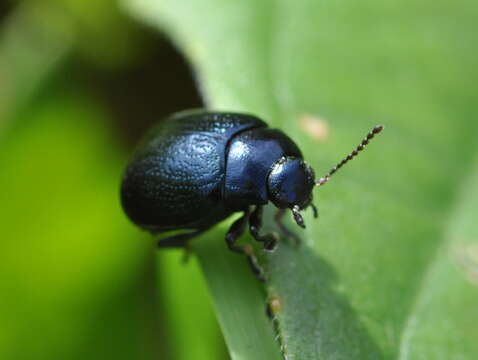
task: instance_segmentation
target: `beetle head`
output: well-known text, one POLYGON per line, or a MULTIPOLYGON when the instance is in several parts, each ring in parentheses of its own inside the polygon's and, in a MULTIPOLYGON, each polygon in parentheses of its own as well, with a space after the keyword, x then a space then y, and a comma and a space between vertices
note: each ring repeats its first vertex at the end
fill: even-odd
POLYGON ((305 163, 302 159, 294 157, 283 157, 274 164, 268 178, 268 188, 270 200, 279 208, 291 208, 294 219, 299 226, 305 228, 304 221, 299 211, 309 206, 313 207, 314 217, 317 217, 317 209, 312 203, 312 191, 314 186, 322 186, 326 184, 333 174, 337 172, 341 167, 360 153, 374 136, 383 130, 383 125, 377 125, 370 131, 357 147, 323 177, 322 177, 315 183, 315 175, 313 169, 305 163))
POLYGON ((268 177, 268 190, 270 199, 277 208, 287 208, 301 210, 309 206, 312 200, 312 191, 315 185, 315 175, 313 169, 300 158, 287 156, 280 159, 273 165, 268 177))

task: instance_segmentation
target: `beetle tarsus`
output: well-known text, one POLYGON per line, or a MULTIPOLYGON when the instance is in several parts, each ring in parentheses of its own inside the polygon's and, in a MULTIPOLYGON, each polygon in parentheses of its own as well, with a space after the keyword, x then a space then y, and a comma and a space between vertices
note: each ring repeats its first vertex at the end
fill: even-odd
POLYGON ((256 256, 254 255, 252 246, 249 244, 242 246, 237 245, 236 242, 243 233, 244 233, 246 225, 249 219, 249 210, 245 210, 243 216, 236 220, 231 226, 229 230, 226 235, 226 242, 230 250, 241 254, 245 255, 252 270, 256 277, 261 281, 266 281, 263 269, 258 262, 256 256))
POLYGON ((312 203, 309 205, 312 207, 313 213, 314 218, 317 219, 318 217, 318 210, 316 206, 312 203))
POLYGON ((271 252, 275 250, 277 246, 278 241, 278 237, 276 233, 272 233, 268 236, 271 238, 264 242, 264 250, 271 251, 271 252))
POLYGON ((283 222, 284 215, 286 211, 286 209, 278 209, 274 217, 274 219, 279 229, 283 235, 285 237, 293 240, 295 245, 298 246, 300 245, 301 241, 300 237, 294 232, 289 230, 283 222))
POLYGON ((183 254, 181 259, 181 263, 183 264, 187 264, 189 261, 191 257, 192 251, 192 249, 190 245, 190 242, 187 242, 184 247, 183 254))
POLYGON ((258 264, 257 259, 254 255, 251 255, 246 257, 250 266, 254 274, 257 278, 259 280, 262 282, 266 282, 267 280, 264 274, 264 272, 261 266, 258 264))
POLYGON ((249 229, 251 234, 255 240, 263 243, 263 248, 268 251, 272 251, 276 249, 278 239, 276 234, 272 233, 264 235, 260 235, 259 233, 262 227, 263 206, 258 205, 252 213, 249 219, 249 229))

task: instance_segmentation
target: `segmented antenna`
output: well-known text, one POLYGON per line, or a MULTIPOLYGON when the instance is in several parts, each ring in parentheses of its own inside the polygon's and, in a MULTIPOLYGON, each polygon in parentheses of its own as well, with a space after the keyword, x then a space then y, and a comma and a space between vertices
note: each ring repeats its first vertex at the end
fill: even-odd
POLYGON ((325 184, 335 172, 336 172, 345 164, 356 156, 362 151, 372 138, 383 130, 384 126, 378 125, 371 130, 357 147, 357 148, 333 168, 329 172, 328 174, 321 178, 319 180, 315 185, 317 186, 321 186, 325 184))

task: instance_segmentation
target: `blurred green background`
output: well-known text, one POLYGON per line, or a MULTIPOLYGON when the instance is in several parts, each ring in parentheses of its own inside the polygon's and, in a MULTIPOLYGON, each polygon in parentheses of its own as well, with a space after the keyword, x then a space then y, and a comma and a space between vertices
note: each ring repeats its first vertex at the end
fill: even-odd
MULTIPOLYGON (((139 137, 154 123, 173 111, 203 106, 202 95, 210 106, 250 111, 264 116, 300 140, 300 147, 319 165, 337 160, 337 153, 349 148, 372 121, 386 121, 389 126, 380 149, 349 168, 349 177, 337 178, 335 191, 321 193, 320 201, 330 214, 307 228, 308 245, 299 252, 283 246, 269 258, 273 278, 266 291, 279 293, 293 306, 279 314, 282 336, 288 338, 291 355, 314 353, 317 358, 350 359, 356 350, 361 358, 448 359, 449 353, 472 359, 478 348, 476 293, 478 261, 476 244, 477 174, 475 108, 477 93, 476 5, 470 0, 382 2, 378 0, 361 1, 157 0, 40 0, 0 1, 0 359, 229 359, 205 282, 195 257, 184 267, 180 251, 156 252, 151 237, 132 226, 119 208, 118 191, 122 170, 139 137), (294 120, 304 113, 322 114, 333 125, 329 142, 310 138, 294 120), (194 71, 175 47, 179 46, 195 65, 194 71), (175 46, 157 28, 166 29, 175 46)), ((245 288, 216 273, 216 263, 206 261, 218 257, 247 283, 254 281, 236 272, 243 263, 233 263, 218 242, 217 248, 197 247, 234 359, 246 342, 234 333, 249 330, 243 308, 231 309, 226 292, 245 288)), ((248 315, 252 318, 264 311, 262 293, 248 315)))
POLYGON ((4 2, 0 2, 0 311, 0 359, 227 359, 226 350, 212 310, 204 282, 194 259, 185 267, 181 262, 182 252, 155 252, 151 237, 132 226, 123 215, 118 202, 118 190, 121 173, 134 144, 151 123, 174 111, 202 105, 191 72, 182 57, 162 36, 127 17, 114 1, 87 1, 65 0, 4 2))

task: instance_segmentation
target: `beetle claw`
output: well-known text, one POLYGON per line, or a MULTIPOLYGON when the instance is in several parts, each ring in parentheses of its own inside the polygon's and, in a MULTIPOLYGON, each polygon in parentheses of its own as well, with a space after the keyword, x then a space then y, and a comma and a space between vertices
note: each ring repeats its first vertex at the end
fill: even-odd
POLYGON ((312 203, 309 205, 312 207, 313 213, 314 218, 317 219, 318 217, 318 210, 316 206, 312 203))

